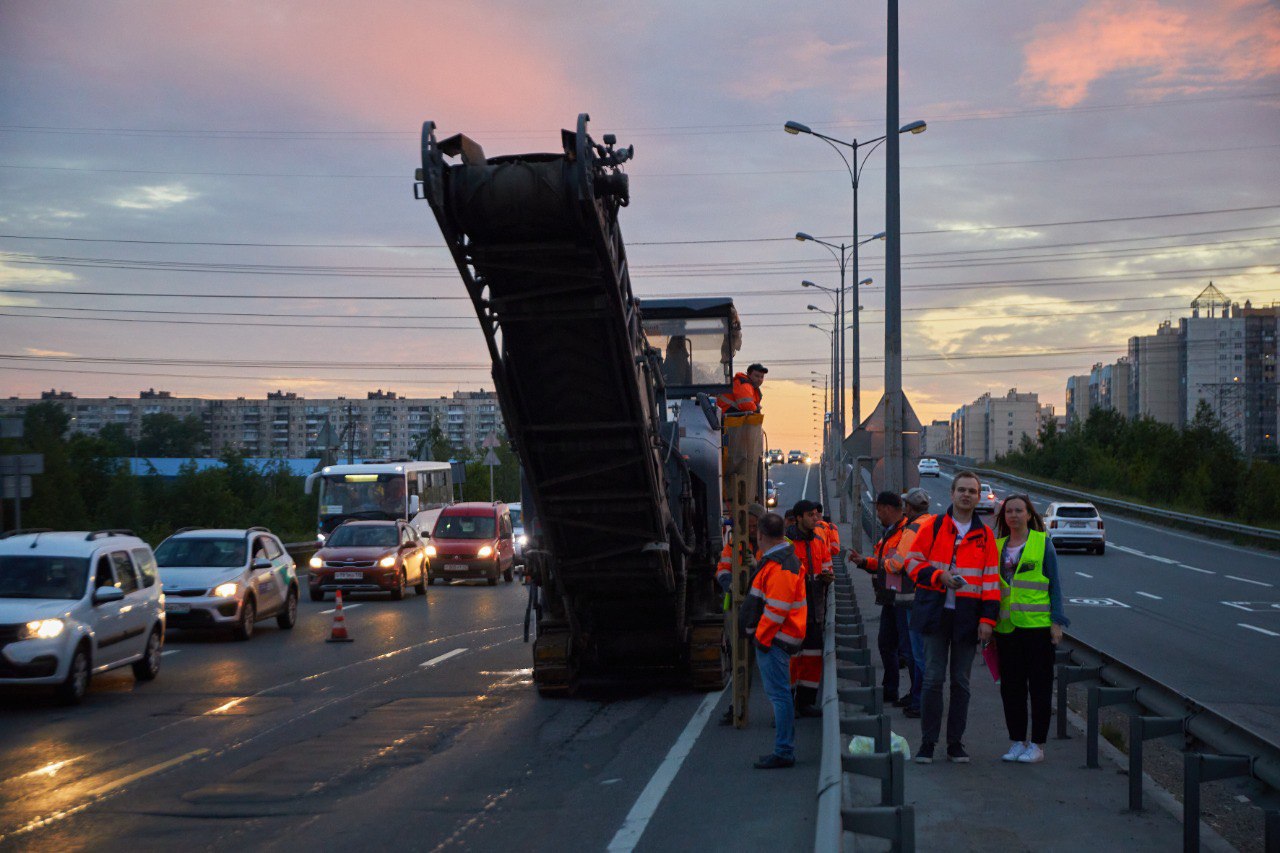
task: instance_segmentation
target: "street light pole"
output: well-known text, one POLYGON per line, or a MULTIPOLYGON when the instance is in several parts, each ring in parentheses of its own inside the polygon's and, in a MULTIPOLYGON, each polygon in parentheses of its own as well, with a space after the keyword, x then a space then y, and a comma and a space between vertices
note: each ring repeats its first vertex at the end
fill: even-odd
POLYGON ((898 135, 892 131, 897 125, 899 112, 898 0, 888 0, 886 128, 889 139, 886 148, 886 229, 888 233, 885 270, 885 397, 886 407, 885 428, 886 450, 884 488, 895 493, 901 492, 904 485, 903 456, 903 424, 904 420, 901 369, 901 252, 899 158, 898 135))

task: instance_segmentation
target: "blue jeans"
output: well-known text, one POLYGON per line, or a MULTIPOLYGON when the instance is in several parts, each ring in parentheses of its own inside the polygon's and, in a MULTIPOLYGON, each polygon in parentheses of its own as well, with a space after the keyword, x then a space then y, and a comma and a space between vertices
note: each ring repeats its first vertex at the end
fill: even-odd
POLYGON ((903 605, 903 609, 907 610, 908 635, 912 660, 911 694, 909 708, 919 711, 921 707, 921 698, 924 679, 925 665, 924 635, 910 628, 911 620, 911 605, 903 605))
MULTIPOLYGON (((900 673, 899 660, 900 656, 910 656, 910 642, 908 632, 907 608, 890 604, 881 606, 881 614, 877 640, 882 662, 883 672, 882 685, 885 695, 895 699, 899 696, 900 682, 900 673)), ((915 679, 913 675, 911 679, 914 691, 915 679)))
POLYGON ((794 759, 794 706, 790 686, 789 655, 775 645, 767 650, 756 647, 756 657, 764 690, 773 707, 775 726, 775 740, 774 753, 781 758, 794 759))
POLYGON ((957 641, 954 637, 952 611, 945 611, 936 633, 923 635, 925 655, 925 669, 921 713, 921 743, 937 743, 941 730, 943 701, 942 686, 949 669, 950 691, 947 724, 947 744, 954 744, 962 741, 966 726, 970 694, 970 675, 977 646, 976 642, 957 641))

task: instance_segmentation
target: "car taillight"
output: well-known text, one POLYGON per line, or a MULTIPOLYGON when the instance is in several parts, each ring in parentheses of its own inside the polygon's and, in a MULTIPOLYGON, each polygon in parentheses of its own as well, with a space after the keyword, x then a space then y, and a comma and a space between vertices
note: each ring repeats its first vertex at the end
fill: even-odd
POLYGON ((1104 524, 1103 522, 1100 518, 1097 522, 1097 529, 1099 530, 1103 530, 1104 528, 1104 524))
POLYGON ((1055 520, 1051 520, 1049 525, 1050 529, 1054 529, 1058 527, 1058 522, 1055 520))

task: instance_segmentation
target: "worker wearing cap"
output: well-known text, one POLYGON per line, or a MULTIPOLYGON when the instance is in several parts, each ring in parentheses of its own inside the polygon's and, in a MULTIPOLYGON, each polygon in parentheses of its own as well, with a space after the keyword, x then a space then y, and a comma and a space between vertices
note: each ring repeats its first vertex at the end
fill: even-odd
POLYGON ((745 373, 739 372, 734 377, 731 391, 720 394, 717 398, 717 404, 722 411, 753 412, 760 412, 762 395, 760 389, 768 370, 759 363, 752 363, 745 373))
POLYGON ((808 603, 806 632, 801 652, 791 659, 791 681, 794 688, 797 712, 801 717, 822 716, 816 704, 822 673, 823 630, 826 593, 826 586, 834 580, 831 556, 825 540, 816 528, 820 517, 817 503, 801 499, 794 507, 795 525, 786 529, 786 534, 804 570, 808 603))
POLYGON ((913 718, 920 718, 920 706, 925 662, 923 637, 918 630, 912 630, 911 612, 917 587, 903 568, 911 545, 921 525, 930 523, 933 516, 928 512, 931 500, 929 494, 922 488, 916 487, 909 490, 903 497, 903 504, 907 526, 899 540, 896 554, 886 560, 886 577, 891 584, 896 580, 898 587, 895 597, 895 607, 906 610, 911 668, 911 692, 899 700, 899 706, 904 706, 904 715, 913 718))
MULTIPOLYGON (((900 696, 900 658, 910 659, 907 611, 898 609, 895 601, 901 585, 898 581, 900 576, 888 576, 887 565, 896 552, 907 522, 903 512, 902 500, 895 491, 883 491, 876 497, 875 512, 882 529, 881 535, 875 544, 873 553, 865 556, 856 555, 854 559, 857 567, 871 573, 876 603, 881 609, 877 640, 883 666, 882 686, 884 703, 903 708, 911 691, 900 696)), ((914 667, 909 673, 915 689, 914 667)))

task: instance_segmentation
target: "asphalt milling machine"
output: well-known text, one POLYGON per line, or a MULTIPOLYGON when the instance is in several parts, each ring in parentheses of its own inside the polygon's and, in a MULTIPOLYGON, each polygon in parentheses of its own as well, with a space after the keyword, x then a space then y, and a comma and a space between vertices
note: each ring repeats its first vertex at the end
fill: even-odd
POLYGON ((480 145, 461 134, 437 141, 434 122, 424 122, 415 196, 430 204, 473 304, 492 359, 495 389, 526 486, 526 569, 539 601, 533 665, 534 682, 543 695, 568 695, 583 678, 676 680, 707 691, 724 687, 731 663, 725 648, 727 612, 713 573, 723 544, 723 518, 735 517, 740 546, 735 563, 735 599, 747 592, 746 505, 759 500, 763 489, 762 415, 721 415, 714 398, 729 389, 742 331, 729 298, 638 299, 633 292, 617 214, 629 203, 628 177, 620 168, 634 153, 607 134, 600 145, 587 134, 588 115, 582 114, 574 131, 562 131, 563 152, 486 157, 480 145))

